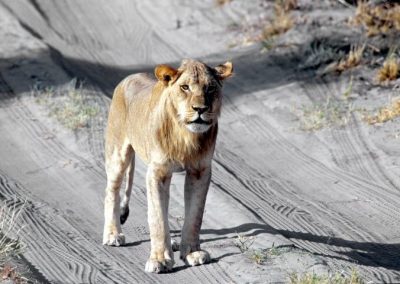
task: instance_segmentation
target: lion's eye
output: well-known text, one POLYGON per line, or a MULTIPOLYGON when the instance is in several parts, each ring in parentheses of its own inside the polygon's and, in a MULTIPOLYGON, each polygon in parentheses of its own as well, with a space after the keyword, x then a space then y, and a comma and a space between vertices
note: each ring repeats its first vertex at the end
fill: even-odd
POLYGON ((207 89, 207 93, 212 93, 216 92, 216 87, 214 86, 208 86, 207 89))
POLYGON ((187 91, 189 90, 189 86, 187 85, 182 85, 180 86, 181 90, 186 91, 187 91))

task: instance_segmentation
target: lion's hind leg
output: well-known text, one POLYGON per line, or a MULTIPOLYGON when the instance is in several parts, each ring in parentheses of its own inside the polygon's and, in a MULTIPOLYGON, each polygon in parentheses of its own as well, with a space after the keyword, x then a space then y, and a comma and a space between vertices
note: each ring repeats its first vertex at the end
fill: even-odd
POLYGON ((134 153, 132 148, 129 144, 125 143, 120 146, 114 146, 112 150, 106 156, 106 161, 107 183, 104 210, 105 222, 103 236, 103 244, 113 246, 125 245, 125 238, 122 232, 120 218, 120 197, 119 192, 125 172, 130 164, 134 153))

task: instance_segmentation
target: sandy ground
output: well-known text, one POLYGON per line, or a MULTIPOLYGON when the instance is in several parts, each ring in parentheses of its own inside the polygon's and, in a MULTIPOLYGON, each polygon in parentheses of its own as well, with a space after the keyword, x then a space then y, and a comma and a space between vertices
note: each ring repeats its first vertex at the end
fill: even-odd
MULTIPOLYGON (((269 1, 234 1, 219 8, 212 0, 195 3, 191 1, 48 1, 40 0, 22 1, 2 0, 0 8, 0 203, 24 208, 19 223, 24 228, 18 237, 27 245, 23 256, 39 282, 68 283, 285 283, 290 273, 349 273, 354 267, 365 280, 375 282, 400 282, 400 179, 399 120, 376 127, 367 125, 358 113, 351 113, 345 126, 332 126, 313 132, 301 131, 299 113, 302 107, 331 99, 339 101, 349 84, 350 75, 320 77, 315 74, 321 63, 312 60, 312 47, 319 44, 342 47, 360 39, 360 33, 344 24, 353 11, 333 1, 302 2, 297 14, 300 24, 276 41, 276 47, 266 52, 259 43, 244 47, 245 35, 252 35, 258 24, 272 11, 269 1), (226 84, 224 108, 213 166, 213 176, 202 229, 202 246, 214 257, 211 264, 188 269, 175 255, 176 263, 173 273, 158 275, 144 273, 144 265, 149 253, 149 233, 146 218, 145 165, 138 160, 130 216, 123 228, 128 244, 124 247, 114 248, 101 246, 105 178, 103 155, 103 133, 112 90, 116 83, 128 74, 140 71, 152 72, 155 65, 166 62, 176 66, 186 57, 198 58, 212 65, 229 60, 234 62, 236 75, 226 84), (32 95, 33 86, 50 86, 60 90, 67 89, 73 77, 81 79, 90 102, 100 110, 85 129, 74 131, 64 128, 32 95), (251 258, 253 251, 281 247, 278 253, 268 255, 264 264, 258 265, 251 258), (234 245, 237 234, 254 238, 254 244, 244 254, 234 245)), ((386 103, 388 96, 397 96, 398 90, 373 86, 364 78, 371 69, 360 67, 354 74, 351 96, 358 107, 373 108, 386 103)), ((171 187, 170 221, 173 237, 179 240, 183 211, 183 176, 179 174, 174 177, 171 187)))

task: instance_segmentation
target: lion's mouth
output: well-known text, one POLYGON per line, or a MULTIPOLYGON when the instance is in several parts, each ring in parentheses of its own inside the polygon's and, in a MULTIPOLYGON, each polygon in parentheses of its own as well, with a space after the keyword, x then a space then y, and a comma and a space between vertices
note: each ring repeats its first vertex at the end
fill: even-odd
POLYGON ((188 124, 201 124, 210 125, 211 123, 210 121, 206 121, 204 120, 199 116, 196 120, 188 122, 188 124))

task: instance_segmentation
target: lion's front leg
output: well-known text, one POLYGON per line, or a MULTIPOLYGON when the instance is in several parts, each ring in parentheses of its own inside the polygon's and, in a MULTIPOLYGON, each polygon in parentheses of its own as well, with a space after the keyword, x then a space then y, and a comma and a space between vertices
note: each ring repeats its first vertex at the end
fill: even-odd
POLYGON ((148 219, 150 232, 151 246, 151 252, 150 257, 146 264, 145 271, 158 273, 171 271, 174 263, 168 220, 169 188, 172 174, 166 167, 159 165, 151 164, 148 169, 146 180, 147 186, 148 212, 148 219))
POLYGON ((189 265, 193 266, 203 264, 209 262, 210 258, 208 252, 200 249, 200 241, 199 234, 201 227, 206 199, 207 194, 211 178, 211 165, 207 165, 206 167, 194 170, 190 169, 187 172, 185 183, 185 190, 184 194, 185 202, 185 219, 182 231, 182 237, 180 249, 181 258, 189 265))

